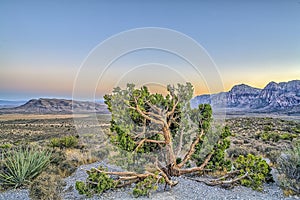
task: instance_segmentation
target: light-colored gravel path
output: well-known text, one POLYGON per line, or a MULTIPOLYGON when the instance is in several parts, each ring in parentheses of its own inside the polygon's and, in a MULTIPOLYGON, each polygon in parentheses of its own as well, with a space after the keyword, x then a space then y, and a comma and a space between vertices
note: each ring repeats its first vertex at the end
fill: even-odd
MULTIPOLYGON (((246 200, 289 200, 300 199, 296 197, 284 197, 282 192, 279 187, 274 184, 267 184, 262 192, 253 191, 252 189, 244 187, 236 187, 230 190, 228 190, 218 187, 211 187, 204 184, 187 179, 178 177, 179 184, 168 191, 164 191, 162 187, 161 187, 148 198, 144 197, 138 199, 150 200, 148 199, 157 200, 194 200, 229 200, 233 199, 246 200)), ((84 170, 101 165, 108 168, 109 170, 120 171, 121 169, 115 166, 109 165, 105 162, 100 162, 82 166, 71 176, 65 179, 67 185, 63 195, 63 199, 68 200, 107 200, 111 199, 118 200, 126 200, 137 199, 132 196, 132 188, 119 189, 116 191, 108 191, 99 196, 93 196, 91 199, 79 194, 74 188, 76 180, 85 180, 87 176, 84 170)), ((29 200, 28 194, 28 190, 12 190, 0 194, 0 200, 29 200)))

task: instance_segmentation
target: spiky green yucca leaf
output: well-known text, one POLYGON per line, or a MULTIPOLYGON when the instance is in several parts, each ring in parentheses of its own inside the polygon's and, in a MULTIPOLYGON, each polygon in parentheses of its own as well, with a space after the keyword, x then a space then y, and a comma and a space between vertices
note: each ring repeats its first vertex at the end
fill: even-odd
POLYGON ((45 151, 26 148, 20 148, 5 152, 2 155, 2 165, 0 173, 0 183, 1 185, 17 187, 24 185, 28 183, 39 174, 47 167, 50 162, 51 153, 45 151))

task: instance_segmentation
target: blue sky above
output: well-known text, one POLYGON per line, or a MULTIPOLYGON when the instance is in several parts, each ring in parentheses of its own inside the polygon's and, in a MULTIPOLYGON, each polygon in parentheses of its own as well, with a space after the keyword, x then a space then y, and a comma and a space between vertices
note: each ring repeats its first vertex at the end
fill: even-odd
MULTIPOLYGON (((116 0, 106 1, 79 0, 49 1, 27 1, 1 0, 0 8, 0 99, 24 99, 49 96, 60 97, 71 97, 73 83, 80 65, 94 47, 109 37, 123 31, 135 28, 148 27, 159 27, 173 29, 187 35, 195 40, 206 49, 219 69, 224 83, 225 90, 229 90, 234 84, 245 83, 257 87, 262 87, 270 81, 287 81, 293 79, 300 79, 300 4, 299 0, 247 1, 127 1, 116 0)), ((133 59, 141 59, 141 55, 137 54, 133 59)), ((197 93, 206 92, 198 88, 197 93)), ((156 51, 152 55, 159 55, 156 51)), ((166 56, 166 60, 172 57, 166 56)))

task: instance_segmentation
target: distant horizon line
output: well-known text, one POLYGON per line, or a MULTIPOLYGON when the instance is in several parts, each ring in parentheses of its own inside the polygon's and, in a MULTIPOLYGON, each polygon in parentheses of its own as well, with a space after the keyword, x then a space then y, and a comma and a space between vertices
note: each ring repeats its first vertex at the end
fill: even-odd
MULTIPOLYGON (((17 102, 25 102, 29 101, 33 99, 63 99, 67 100, 84 101, 88 101, 102 102, 104 101, 103 97, 95 101, 95 99, 73 99, 72 97, 64 96, 44 96, 42 95, 38 97, 37 98, 35 94, 35 97, 21 98, 0 98, 0 101, 17 102)), ((264 87, 260 87, 252 86, 249 84, 243 83, 239 83, 232 85, 230 89, 226 91, 223 91, 215 93, 207 93, 195 94, 194 98, 195 97, 201 95, 208 95, 220 93, 224 92, 228 92, 234 87, 240 85, 246 85, 252 87, 252 88, 261 89, 265 88, 267 85, 273 82, 278 84, 281 83, 285 83, 293 81, 300 81, 300 79, 294 79, 292 80, 279 82, 273 81, 269 81, 264 87)))

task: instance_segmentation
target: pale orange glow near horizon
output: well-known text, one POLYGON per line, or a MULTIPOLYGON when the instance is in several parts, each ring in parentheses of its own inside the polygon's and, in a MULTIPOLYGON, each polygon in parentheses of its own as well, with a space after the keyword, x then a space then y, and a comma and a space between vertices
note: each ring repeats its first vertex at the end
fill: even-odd
MULTIPOLYGON (((74 87, 78 89, 78 98, 91 99, 94 95, 98 98, 111 91, 118 84, 123 85, 127 82, 133 82, 138 85, 151 82, 164 85, 179 82, 190 82, 194 85, 195 95, 223 92, 228 91, 235 85, 244 83, 253 87, 262 88, 272 81, 281 82, 300 79, 300 28, 299 24, 300 14, 300 4, 296 1, 278 1, 271 3, 267 1, 249 1, 245 2, 235 1, 216 3, 212 1, 177 1, 173 3, 166 1, 150 1, 146 4, 140 1, 135 1, 128 3, 105 1, 32 1, 0 1, 0 99, 9 100, 22 100, 41 97, 53 97, 72 98, 74 93, 74 87), (192 40, 181 40, 178 36, 170 37, 160 32, 149 32, 149 34, 133 35, 127 39, 114 40, 109 46, 102 45, 116 36, 134 30, 143 30, 148 28, 171 30, 186 36, 192 40), (95 70, 87 70, 79 85, 75 84, 79 69, 96 49, 102 46, 104 51, 94 56, 98 59, 108 58, 112 63, 95 64, 95 70), (172 70, 152 71, 144 70, 151 78, 141 75, 138 67, 150 63, 157 63, 172 70), (107 74, 105 80, 98 82, 99 70, 111 65, 114 70, 107 74), (128 54, 124 53, 128 47, 137 45, 137 40, 146 45, 145 51, 134 51, 142 49, 142 45, 128 54), (165 42, 169 48, 157 48, 162 51, 150 51, 152 47, 160 47, 165 42), (201 54, 193 46, 194 42, 204 50, 201 54), (208 56, 212 62, 207 62, 204 54, 208 56), (125 54, 115 55, 117 51, 125 54), (154 46, 148 43, 156 41, 154 46), (195 67, 200 69, 195 71, 195 67), (160 34, 161 38, 157 40, 160 34)), ((160 87, 156 86, 156 91, 165 91, 160 87)))

